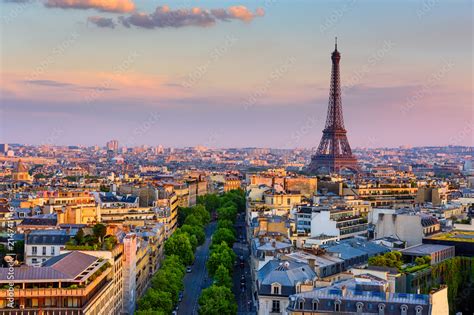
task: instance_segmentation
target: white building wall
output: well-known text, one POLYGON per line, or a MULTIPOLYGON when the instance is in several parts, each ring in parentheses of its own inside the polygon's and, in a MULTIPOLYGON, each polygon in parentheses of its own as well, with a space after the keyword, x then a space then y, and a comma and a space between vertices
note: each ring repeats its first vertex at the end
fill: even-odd
POLYGON ((382 213, 378 215, 378 220, 376 225, 375 234, 375 238, 390 237, 394 237, 406 242, 407 247, 417 245, 422 243, 423 235, 423 229, 421 223, 421 217, 416 215, 404 215, 386 214, 382 213))
POLYGON ((322 234, 332 236, 339 236, 340 234, 339 230, 336 226, 337 222, 330 219, 330 211, 323 211, 319 212, 313 212, 311 220, 311 238, 322 234))

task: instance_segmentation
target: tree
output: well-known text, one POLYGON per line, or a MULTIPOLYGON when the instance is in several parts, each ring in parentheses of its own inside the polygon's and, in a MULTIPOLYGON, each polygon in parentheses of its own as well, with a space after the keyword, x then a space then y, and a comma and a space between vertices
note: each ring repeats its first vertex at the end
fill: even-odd
POLYGON ((220 244, 223 242, 227 243, 228 247, 232 247, 236 240, 236 239, 235 235, 233 231, 227 228, 221 228, 216 230, 212 237, 212 243, 215 244, 220 244))
POLYGON ((236 314, 237 310, 237 305, 235 301, 235 298, 232 292, 228 287, 212 285, 212 286, 203 290, 201 295, 199 299, 199 314, 204 315, 230 315, 236 314))
POLYGON ((193 226, 186 224, 179 229, 183 232, 185 232, 189 234, 189 235, 193 235, 195 236, 197 240, 199 245, 203 244, 205 240, 205 233, 203 228, 199 226, 193 226))
POLYGON ((231 288, 232 286, 232 278, 230 274, 228 269, 223 265, 219 265, 215 273, 214 280, 214 284, 218 286, 223 286, 231 288))
POLYGON ((382 266, 396 268, 400 270, 403 264, 402 258, 402 254, 400 252, 396 251, 392 251, 392 252, 385 253, 385 254, 372 257, 370 257, 368 261, 369 265, 376 266, 382 266))
POLYGON ((195 206, 194 205, 192 214, 199 218, 202 224, 203 225, 207 225, 210 221, 210 214, 209 212, 204 205, 199 204, 195 206))
POLYGON ((24 259, 24 250, 25 244, 23 240, 18 240, 20 241, 15 241, 14 246, 14 251, 16 254, 17 258, 19 261, 23 261, 24 259))
POLYGON ((224 242, 220 243, 222 244, 214 245, 208 260, 207 265, 208 272, 213 278, 219 266, 222 265, 230 272, 232 271, 236 257, 234 251, 224 242))
POLYGON ((220 201, 219 197, 215 194, 209 194, 202 196, 198 196, 198 203, 204 205, 205 207, 209 212, 216 211, 216 210, 220 205, 220 201))
POLYGON ((431 257, 427 255, 428 256, 425 256, 423 257, 425 265, 426 264, 430 264, 431 262, 431 257))
POLYGON ((219 219, 217 226, 217 229, 226 228, 233 231, 235 235, 235 230, 234 225, 232 221, 227 219, 219 219))
POLYGON ((183 289, 182 279, 179 275, 175 274, 172 269, 162 268, 153 276, 151 283, 152 288, 166 292, 170 294, 171 299, 174 303, 178 302, 178 298, 179 292, 183 289))
POLYGON ((415 264, 419 266, 425 264, 425 260, 421 257, 416 257, 415 262, 415 264))
POLYGON ((74 237, 75 240, 77 245, 82 245, 84 241, 84 232, 82 228, 80 228, 74 237))
POLYGON ((217 212, 219 220, 229 220, 233 222, 235 222, 237 213, 237 208, 234 206, 225 206, 217 209, 217 212))
POLYGON ((162 312, 166 314, 170 314, 173 309, 173 304, 170 293, 161 290, 157 290, 150 288, 143 297, 138 302, 138 309, 145 311, 155 311, 162 312))
POLYGON ((189 265, 193 262, 194 258, 193 248, 187 233, 177 233, 179 234, 174 233, 165 243, 165 255, 177 255, 180 259, 183 265, 189 265))
POLYGON ((179 207, 178 210, 178 226, 182 226, 183 225, 186 218, 186 217, 192 213, 192 208, 190 207, 179 207))
POLYGON ((233 190, 227 193, 227 197, 228 197, 233 201, 237 208, 238 212, 244 212, 246 207, 246 204, 245 193, 243 190, 239 189, 237 190, 233 190))
POLYGON ((99 223, 95 225, 94 224, 93 229, 92 227, 94 236, 98 238, 101 243, 102 241, 105 236, 107 231, 107 227, 103 224, 99 223))
POLYGON ((194 214, 191 214, 187 216, 184 222, 184 224, 192 226, 197 226, 202 227, 204 226, 203 222, 202 222, 200 217, 194 214))
POLYGON ((185 267, 181 261, 179 256, 175 255, 169 255, 164 259, 160 269, 168 269, 173 270, 173 272, 177 274, 180 278, 183 278, 185 274, 185 267))

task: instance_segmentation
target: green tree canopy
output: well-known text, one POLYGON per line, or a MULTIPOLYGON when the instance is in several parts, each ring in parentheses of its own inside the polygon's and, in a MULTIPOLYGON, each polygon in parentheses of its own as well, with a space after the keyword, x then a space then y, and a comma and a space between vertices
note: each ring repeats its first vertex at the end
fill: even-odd
POLYGON ((215 244, 221 244, 222 242, 226 242, 229 247, 232 247, 236 240, 235 236, 234 231, 227 228, 220 228, 215 231, 215 232, 212 237, 212 243, 215 244))
POLYGON ((374 256, 369 258, 368 263, 369 265, 376 266, 382 266, 396 268, 400 270, 403 264, 402 258, 402 254, 400 252, 396 251, 392 251, 381 255, 374 256))
POLYGON ((191 214, 187 216, 184 222, 185 225, 196 226, 203 227, 205 224, 202 222, 200 217, 199 216, 194 214, 191 214))
POLYGON ((193 235, 196 237, 198 244, 198 245, 202 245, 204 243, 205 239, 205 233, 203 228, 199 226, 193 226, 186 224, 184 224, 180 229, 181 231, 190 234, 188 235, 193 235))
POLYGON ((164 291, 169 293, 173 303, 176 303, 178 300, 178 296, 183 287, 182 278, 171 269, 167 268, 161 268, 153 277, 151 283, 152 288, 156 290, 164 291))
POLYGON ((194 257, 193 248, 191 242, 187 233, 175 233, 167 240, 166 240, 164 248, 165 248, 165 255, 175 255, 179 257, 183 265, 190 265, 194 261, 194 257))
POLYGON ((229 273, 233 270, 233 266, 236 258, 236 255, 232 249, 224 242, 214 245, 208 260, 207 263, 207 268, 209 273, 213 278, 219 266, 222 265, 229 271, 229 273))
POLYGON ((225 206, 217 209, 217 212, 219 220, 228 220, 232 222, 235 222, 237 213, 237 208, 234 206, 225 206))
POLYGON ((206 194, 208 195, 200 196, 198 198, 198 202, 199 204, 203 204, 207 210, 211 212, 216 210, 220 205, 220 201, 219 197, 215 194, 206 194))
POLYGON ((199 314, 204 315, 232 315, 236 314, 237 310, 237 305, 233 294, 229 287, 221 286, 212 285, 212 286, 203 290, 201 295, 199 299, 199 314))
POLYGON ((214 280, 214 284, 218 286, 223 286, 227 287, 232 288, 232 278, 230 274, 228 269, 223 265, 219 265, 215 273, 214 280))
POLYGON ((170 314, 173 309, 173 304, 171 294, 167 292, 160 290, 156 290, 151 288, 146 291, 144 296, 138 301, 138 308, 143 311, 155 311, 162 312, 166 314, 170 314))
POLYGON ((93 231, 93 235, 98 238, 101 243, 106 234, 107 228, 104 224, 99 223, 95 225, 94 225, 92 229, 93 231))
POLYGON ((235 230, 234 225, 232 221, 227 219, 219 219, 217 225, 217 229, 226 228, 233 231, 235 235, 235 230))
POLYGON ((210 221, 210 214, 206 207, 204 205, 198 204, 192 208, 193 210, 192 214, 199 218, 200 222, 201 220, 202 225, 207 225, 210 221))

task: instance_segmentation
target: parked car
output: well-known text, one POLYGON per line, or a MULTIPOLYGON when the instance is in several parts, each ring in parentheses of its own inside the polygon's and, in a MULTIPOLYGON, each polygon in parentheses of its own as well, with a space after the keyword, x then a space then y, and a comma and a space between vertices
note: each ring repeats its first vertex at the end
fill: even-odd
POLYGON ((186 270, 187 273, 191 273, 192 271, 192 269, 189 265, 186 270))

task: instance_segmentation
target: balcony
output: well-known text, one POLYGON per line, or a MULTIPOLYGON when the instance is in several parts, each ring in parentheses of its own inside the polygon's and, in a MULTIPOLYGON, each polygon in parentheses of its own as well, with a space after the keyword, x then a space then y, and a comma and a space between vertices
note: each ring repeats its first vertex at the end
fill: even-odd
MULTIPOLYGON (((20 288, 14 288, 14 294, 15 298, 24 298, 47 297, 83 297, 89 294, 99 286, 102 280, 104 280, 111 271, 113 267, 109 267, 90 283, 86 287, 82 288, 28 288, 24 289, 20 288)), ((0 291, 0 298, 4 299, 8 297, 9 295, 8 289, 2 288, 0 291)))

